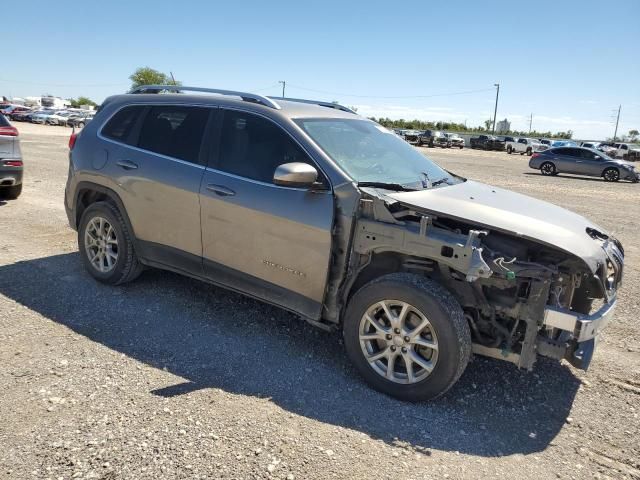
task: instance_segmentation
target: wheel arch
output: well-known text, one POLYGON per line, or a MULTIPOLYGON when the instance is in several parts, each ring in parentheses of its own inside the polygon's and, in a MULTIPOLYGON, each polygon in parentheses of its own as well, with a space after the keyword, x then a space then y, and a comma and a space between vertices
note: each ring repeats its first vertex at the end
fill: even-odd
POLYGON ((76 193, 74 204, 74 213, 73 218, 75 227, 77 230, 84 211, 92 204, 101 201, 106 201, 111 203, 118 209, 127 225, 127 227, 133 235, 133 241, 134 245, 137 243, 136 238, 135 231, 128 216, 125 206, 118 194, 111 189, 102 185, 91 182, 84 181, 77 184, 76 193))

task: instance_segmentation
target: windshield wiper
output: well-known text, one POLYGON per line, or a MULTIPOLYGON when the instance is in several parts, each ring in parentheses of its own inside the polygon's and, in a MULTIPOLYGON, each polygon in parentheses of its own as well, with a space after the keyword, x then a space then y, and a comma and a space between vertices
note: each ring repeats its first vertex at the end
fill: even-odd
POLYGON ((434 186, 436 186, 445 183, 447 183, 449 179, 448 177, 444 177, 444 178, 437 180, 431 183, 432 188, 434 186))
POLYGON ((410 188, 398 183, 393 183, 370 181, 363 182, 358 182, 358 187, 365 187, 380 188, 395 191, 416 191, 416 189, 410 188))

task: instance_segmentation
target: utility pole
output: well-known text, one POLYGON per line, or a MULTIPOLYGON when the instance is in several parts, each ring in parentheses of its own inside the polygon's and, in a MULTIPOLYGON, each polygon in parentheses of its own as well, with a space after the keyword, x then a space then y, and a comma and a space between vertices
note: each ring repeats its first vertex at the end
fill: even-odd
POLYGON ((616 123, 614 134, 613 141, 614 142, 616 141, 617 133, 619 122, 620 114, 621 110, 621 106, 620 104, 618 109, 616 123))
POLYGON ((530 116, 529 127, 529 134, 531 133, 532 127, 532 118, 533 114, 531 112, 530 116))
POLYGON ((279 81, 278 83, 282 84, 282 98, 285 98, 285 93, 286 81, 279 81))
POLYGON ((170 70, 170 74, 172 81, 173 85, 176 85, 176 82, 173 74, 170 70))
POLYGON ((500 87, 499 83, 497 83, 493 86, 497 87, 494 114, 493 123, 492 134, 495 134, 496 123, 497 109, 498 104, 499 92, 500 87))

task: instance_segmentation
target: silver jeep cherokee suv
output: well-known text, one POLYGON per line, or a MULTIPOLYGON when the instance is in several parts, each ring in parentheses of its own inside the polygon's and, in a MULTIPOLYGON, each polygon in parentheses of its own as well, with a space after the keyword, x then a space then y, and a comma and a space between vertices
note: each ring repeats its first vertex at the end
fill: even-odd
POLYGON ((145 266, 167 269, 229 288, 297 313, 312 324, 327 329, 342 328, 347 354, 370 386, 395 397, 414 401, 434 398, 449 389, 462 374, 472 352, 512 362, 522 368, 531 369, 538 355, 562 359, 586 370, 592 357, 595 337, 612 315, 623 270, 623 249, 619 242, 583 217, 542 201, 465 179, 444 170, 388 130, 340 105, 296 99, 274 99, 248 93, 196 88, 153 85, 107 99, 91 122, 72 141, 65 204, 71 227, 77 229, 79 249, 86 268, 97 280, 115 285, 135 279, 145 266))

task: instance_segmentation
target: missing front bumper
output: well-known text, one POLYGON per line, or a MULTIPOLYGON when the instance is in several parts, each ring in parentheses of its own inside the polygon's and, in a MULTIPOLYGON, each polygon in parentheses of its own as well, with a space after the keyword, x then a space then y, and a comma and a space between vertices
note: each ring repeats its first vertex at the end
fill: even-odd
POLYGON ((594 339, 613 317, 617 301, 614 297, 609 303, 605 303, 599 310, 590 315, 581 314, 550 306, 545 307, 544 325, 550 327, 557 328, 571 333, 574 339, 579 343, 594 339))

